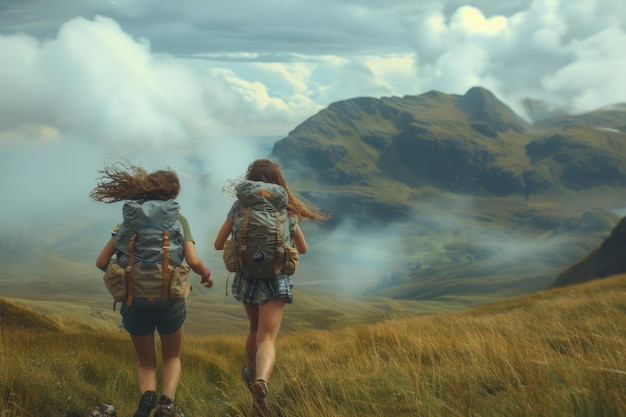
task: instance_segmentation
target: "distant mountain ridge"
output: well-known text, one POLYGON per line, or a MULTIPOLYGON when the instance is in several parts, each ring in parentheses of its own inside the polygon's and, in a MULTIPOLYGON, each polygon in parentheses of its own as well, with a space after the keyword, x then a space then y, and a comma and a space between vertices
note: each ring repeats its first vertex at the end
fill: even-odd
POLYGON ((315 202, 336 211, 358 207, 368 216, 384 221, 388 218, 403 218, 413 213, 413 206, 407 203, 407 197, 427 189, 435 193, 449 192, 481 196, 521 195, 528 199, 535 195, 581 190, 602 186, 626 187, 626 105, 619 104, 583 114, 565 115, 561 112, 535 123, 528 123, 489 91, 475 86, 462 96, 432 91, 416 96, 373 98, 362 97, 333 103, 295 128, 288 136, 275 143, 272 154, 289 172, 289 176, 307 185, 308 197, 315 202))

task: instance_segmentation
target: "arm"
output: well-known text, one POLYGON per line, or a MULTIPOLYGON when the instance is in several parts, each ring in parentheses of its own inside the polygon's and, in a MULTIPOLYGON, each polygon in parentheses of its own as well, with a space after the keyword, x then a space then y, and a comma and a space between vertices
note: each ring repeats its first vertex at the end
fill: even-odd
POLYGON ((300 225, 296 225, 296 230, 293 238, 295 246, 298 251, 299 254, 305 254, 307 251, 308 247, 303 234, 299 226, 300 225))
POLYGON ((193 271, 201 277, 201 282, 206 288, 210 288, 213 286, 213 282, 209 268, 206 267, 198 255, 195 246, 195 244, 188 221, 183 215, 179 215, 178 219, 181 223, 183 227, 184 242, 183 243, 183 254, 186 262, 193 271))
POLYGON ((223 250, 225 243, 232 231, 233 223, 232 221, 227 219, 223 224, 218 233, 215 240, 214 245, 215 250, 223 250))
POLYGON ((197 274, 202 277, 201 282, 205 288, 211 288, 213 285, 213 281, 211 277, 210 271, 204 264, 196 252, 195 245, 193 241, 186 241, 183 245, 183 250, 185 259, 190 268, 197 274))
POLYGON ((115 252, 115 238, 111 238, 104 247, 98 257, 96 261, 96 265, 101 271, 106 271, 108 265, 111 258, 115 252))

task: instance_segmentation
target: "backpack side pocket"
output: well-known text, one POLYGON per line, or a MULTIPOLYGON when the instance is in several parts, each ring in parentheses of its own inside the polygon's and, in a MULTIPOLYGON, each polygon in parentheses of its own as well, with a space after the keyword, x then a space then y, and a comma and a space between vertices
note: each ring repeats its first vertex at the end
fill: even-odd
POLYGON ((170 267, 171 272, 170 293, 169 291, 170 300, 181 301, 185 300, 189 295, 192 289, 192 286, 188 279, 190 271, 189 266, 182 264, 174 268, 170 267))
POLYGON ((116 260, 111 260, 108 265, 103 278, 104 283, 108 291, 116 302, 122 302, 124 298, 125 290, 125 270, 120 266, 116 260))
POLYGON ((283 272, 286 275, 293 275, 296 271, 299 264, 299 254, 296 248, 284 246, 286 247, 283 247, 284 251, 284 255, 283 272))
POLYGON ((230 272, 239 272, 238 261, 238 255, 235 241, 227 240, 224 245, 223 252, 223 261, 226 268, 230 272))

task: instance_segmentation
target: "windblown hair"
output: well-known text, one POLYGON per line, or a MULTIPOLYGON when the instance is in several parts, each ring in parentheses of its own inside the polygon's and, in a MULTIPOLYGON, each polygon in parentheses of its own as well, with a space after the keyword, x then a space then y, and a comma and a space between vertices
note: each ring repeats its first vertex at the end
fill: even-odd
POLYGON ((109 166, 105 166, 103 170, 97 171, 102 174, 97 185, 89 194, 90 198, 96 201, 107 203, 111 203, 129 200, 166 200, 175 199, 178 195, 180 191, 180 184, 178 176, 176 172, 171 170, 160 170, 150 173, 140 167, 134 166, 128 163, 118 162, 109 166))
POLYGON ((291 215, 295 215, 301 218, 305 218, 318 220, 326 220, 330 218, 330 215, 321 213, 317 208, 304 203, 291 192, 284 177, 279 165, 268 159, 258 159, 251 163, 248 168, 245 178, 252 181, 259 181, 276 184, 284 187, 287 193, 288 201, 288 210, 291 215))

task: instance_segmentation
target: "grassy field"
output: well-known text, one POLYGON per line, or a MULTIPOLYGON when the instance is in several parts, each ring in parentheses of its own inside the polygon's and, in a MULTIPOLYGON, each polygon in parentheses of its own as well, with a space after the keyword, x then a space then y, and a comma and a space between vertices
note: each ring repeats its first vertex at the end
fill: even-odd
MULTIPOLYGON (((462 312, 438 313, 329 330, 285 329, 279 337, 277 367, 270 383, 270 403, 277 416, 479 416, 483 417, 518 416, 626 416, 626 275, 562 289, 550 290, 462 312)), ((2 301, 0 319, 0 417, 60 416, 83 417, 101 403, 115 404, 120 416, 132 415, 138 396, 135 385, 136 364, 132 347, 124 332, 72 324, 7 301, 2 301)), ((243 360, 243 334, 214 336, 187 335, 184 345, 182 382, 177 397, 187 416, 248 416, 250 397, 238 374, 243 360)))
MULTIPOLYGON (((289 331, 308 329, 337 329, 360 324, 376 322, 391 318, 401 318, 445 311, 456 311, 468 308, 464 304, 451 301, 442 302, 432 301, 392 300, 380 297, 366 297, 354 298, 340 294, 313 288, 304 288, 300 290, 293 289, 295 300, 294 304, 288 306, 283 321, 282 328, 289 331)), ((118 304, 114 312, 112 297, 101 287, 99 291, 91 294, 61 293, 38 295, 23 293, 9 297, 13 302, 47 316, 53 316, 56 322, 66 328, 88 328, 113 330, 120 329, 121 321, 118 304)), ((224 287, 207 290, 198 287, 187 301, 188 316, 184 326, 186 334, 196 336, 200 335, 243 334, 247 328, 247 320, 243 307, 231 295, 225 296, 224 287)))

